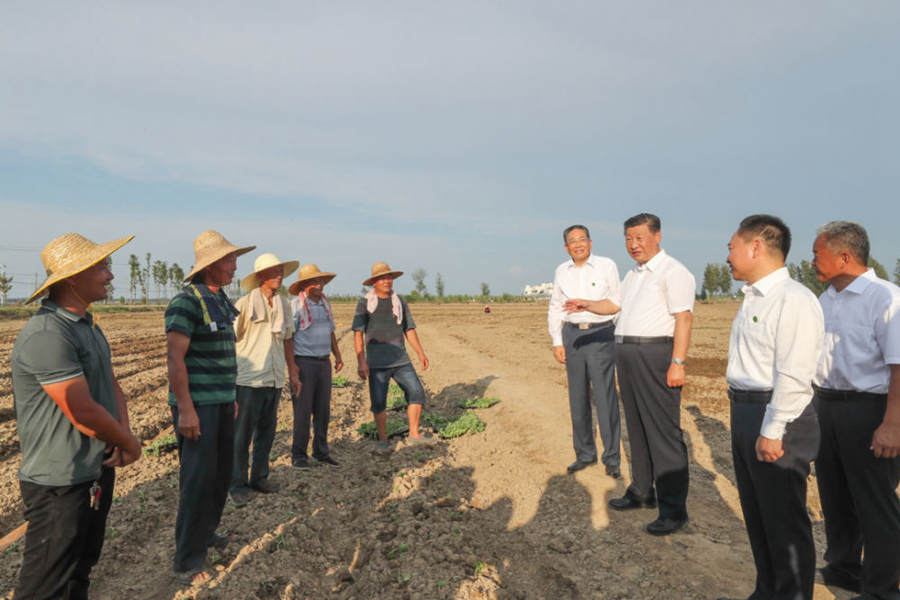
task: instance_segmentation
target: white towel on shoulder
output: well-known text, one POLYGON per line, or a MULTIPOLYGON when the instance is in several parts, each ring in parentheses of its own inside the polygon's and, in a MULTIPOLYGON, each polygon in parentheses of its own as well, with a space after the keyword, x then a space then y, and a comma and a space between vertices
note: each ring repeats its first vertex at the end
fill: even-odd
MULTIPOLYGON (((401 325, 403 316, 401 303, 398 295, 392 291, 391 294, 392 312, 397 321, 401 325)), ((379 298, 377 296, 374 289, 371 289, 365 296, 367 303, 367 312, 371 314, 376 310, 379 298)))
MULTIPOLYGON (((266 320, 268 314, 267 301, 258 287, 250 293, 249 303, 249 319, 253 322, 262 322, 266 320)), ((277 293, 273 296, 271 330, 275 334, 285 334, 287 322, 285 313, 280 296, 277 293)))

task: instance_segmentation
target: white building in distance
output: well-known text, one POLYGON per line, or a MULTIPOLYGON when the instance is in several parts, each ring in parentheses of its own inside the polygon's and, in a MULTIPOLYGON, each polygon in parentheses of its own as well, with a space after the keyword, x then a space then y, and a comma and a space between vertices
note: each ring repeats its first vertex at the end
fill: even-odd
POLYGON ((543 283, 535 286, 530 286, 526 285, 524 291, 524 296, 548 296, 552 293, 553 289, 553 283, 543 283))

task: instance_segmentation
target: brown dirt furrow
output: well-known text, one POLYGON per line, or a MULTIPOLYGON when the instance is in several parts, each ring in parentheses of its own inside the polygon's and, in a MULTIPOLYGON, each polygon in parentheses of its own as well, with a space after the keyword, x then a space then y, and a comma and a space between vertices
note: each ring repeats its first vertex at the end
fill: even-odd
MULTIPOLYGON (((648 536, 643 527, 656 516, 652 511, 608 512, 606 501, 622 494, 628 482, 627 435, 623 444, 623 480, 611 480, 596 466, 568 476, 564 467, 573 460, 564 367, 553 360, 546 328, 546 304, 495 304, 487 316, 480 305, 413 305, 420 337, 432 364, 424 373, 413 357, 429 396, 425 409, 448 417, 460 413, 455 400, 496 395, 502 403, 477 413, 487 424, 484 432, 421 448, 399 439, 389 455, 373 454, 374 443, 357 434, 357 427, 371 419, 367 386, 357 375, 351 330, 354 304, 334 304, 339 343, 346 365, 340 374, 350 379, 347 387, 334 390, 329 433, 332 454, 342 465, 296 470, 290 466, 293 414, 287 394, 280 405, 275 445, 270 453, 271 479, 283 487, 277 495, 255 495, 247 507, 226 506, 219 531, 239 534, 240 541, 208 557, 217 579, 199 588, 183 589, 169 577, 178 494, 178 455, 170 448, 119 471, 104 553, 93 575, 92 598, 213 599, 252 598, 578 598, 687 599, 750 594, 754 572, 737 499, 730 453, 729 408, 724 380, 729 329, 737 304, 698 304, 681 416, 691 459, 690 526, 670 539, 648 536)), ((115 370, 129 401, 132 428, 148 444, 170 425, 161 312, 104 315, 101 323, 113 349, 115 370)), ((9 377, 8 352, 24 319, 0 322, 0 406, 0 536, 22 521, 16 471, 19 461, 9 377)), ((0 555, 0 597, 12 591, 21 560, 21 544, 0 555)), ((819 517, 814 479, 810 479, 810 511, 819 517)), ((817 585, 816 600, 835 598, 826 588, 817 585)), ((816 521, 817 540, 822 541, 821 521, 816 521)))

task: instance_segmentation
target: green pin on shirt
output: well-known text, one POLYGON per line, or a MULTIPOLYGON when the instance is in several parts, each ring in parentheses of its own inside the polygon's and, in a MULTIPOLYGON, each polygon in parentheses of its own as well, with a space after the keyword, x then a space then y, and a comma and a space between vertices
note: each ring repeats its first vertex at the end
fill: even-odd
POLYGON ((597 284, 594 282, 592 282, 592 286, 595 286, 597 284))
POLYGON ((758 320, 757 316, 755 316, 753 317, 753 321, 754 323, 758 322, 758 320))

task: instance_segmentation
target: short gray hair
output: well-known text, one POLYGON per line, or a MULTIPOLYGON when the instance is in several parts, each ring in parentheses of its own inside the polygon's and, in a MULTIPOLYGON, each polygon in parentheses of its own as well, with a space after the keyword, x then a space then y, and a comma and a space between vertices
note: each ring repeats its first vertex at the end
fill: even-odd
POLYGON ((821 237, 826 248, 833 253, 846 251, 863 265, 867 265, 870 251, 870 243, 866 230, 861 224, 850 221, 833 221, 819 227, 816 232, 817 237, 821 237))

